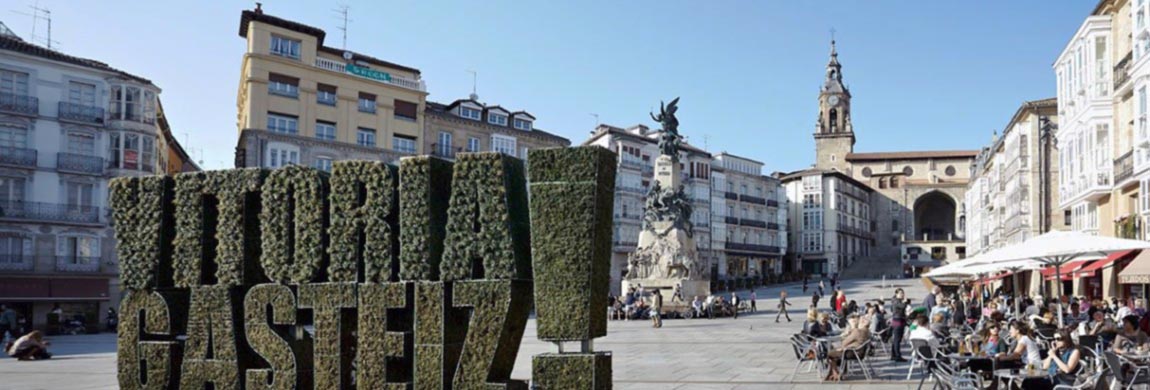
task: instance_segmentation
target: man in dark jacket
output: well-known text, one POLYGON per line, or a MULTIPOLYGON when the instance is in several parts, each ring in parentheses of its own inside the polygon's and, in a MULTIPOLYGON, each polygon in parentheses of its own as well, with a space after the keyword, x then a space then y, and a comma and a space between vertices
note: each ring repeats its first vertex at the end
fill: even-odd
POLYGON ((892 300, 891 321, 891 332, 890 355, 892 361, 901 362, 907 361, 901 357, 901 343, 906 325, 906 302, 904 290, 900 288, 895 290, 895 295, 892 300))
POLYGON ((932 292, 927 294, 926 298, 924 299, 923 304, 926 309, 926 313, 930 313, 934 306, 936 306, 936 295, 942 291, 939 287, 935 286, 932 290, 932 292))

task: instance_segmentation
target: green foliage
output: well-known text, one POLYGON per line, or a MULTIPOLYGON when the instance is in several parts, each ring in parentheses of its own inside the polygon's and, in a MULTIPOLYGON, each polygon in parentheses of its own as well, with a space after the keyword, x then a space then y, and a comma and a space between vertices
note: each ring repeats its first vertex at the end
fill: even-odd
POLYGON ((177 376, 180 363, 178 344, 173 338, 174 321, 164 296, 159 293, 134 290, 128 290, 121 303, 121 324, 118 328, 117 352, 118 380, 120 388, 158 390, 176 387, 173 379, 177 376), (145 333, 152 339, 162 336, 170 340, 164 341, 140 341, 145 333), (146 382, 141 382, 141 370, 146 372, 146 382), (139 327, 141 314, 144 318, 142 333, 139 327))
POLYGON ((191 286, 191 301, 186 332, 188 337, 184 344, 184 354, 181 372, 180 388, 197 389, 202 388, 208 383, 212 383, 215 389, 241 389, 240 374, 250 361, 248 355, 239 353, 245 349, 239 344, 237 339, 242 323, 238 321, 239 302, 243 299, 239 288, 224 286, 191 286))
POLYGON ((117 255, 120 262, 120 280, 125 289, 145 289, 171 286, 171 275, 170 247, 166 240, 171 237, 173 224, 168 211, 172 200, 172 182, 169 177, 159 176, 150 177, 125 177, 113 179, 110 184, 110 202, 117 240, 117 255))
POLYGON ((304 309, 312 309, 315 332, 314 339, 314 384, 317 389, 340 389, 351 385, 351 354, 341 353, 352 348, 354 327, 341 320, 343 309, 355 308, 357 304, 357 283, 308 283, 299 286, 299 308, 304 309))
POLYGON ((530 301, 531 282, 523 280, 470 280, 456 282, 452 302, 454 307, 471 307, 471 313, 463 349, 453 381, 454 388, 461 389, 481 388, 493 384, 504 384, 510 381, 510 375, 516 358, 531 306, 530 301))
POLYGON ((600 305, 608 299, 616 157, 610 150, 595 146, 586 147, 534 150, 529 152, 531 204, 532 252, 539 339, 550 341, 588 340, 607 335, 607 312, 600 305))
POLYGON ((289 390, 296 388, 297 379, 309 375, 298 368, 292 344, 288 342, 287 326, 296 325, 296 301, 295 296, 289 287, 277 284, 262 284, 251 287, 244 299, 244 317, 247 340, 255 353, 268 362, 269 369, 249 369, 246 374, 246 385, 248 389, 289 390), (267 322, 271 311, 271 325, 267 322), (281 326, 278 331, 272 324, 281 326))
MULTIPOLYGON (((411 366, 405 363, 403 367, 388 368, 388 359, 400 360, 406 357, 404 340, 410 337, 410 332, 396 332, 388 331, 388 309, 401 309, 406 307, 409 300, 412 283, 384 283, 382 284, 360 284, 358 288, 358 318, 356 366, 356 382, 358 388, 399 390, 408 388, 411 377, 411 366), (389 376, 398 379, 389 381, 389 376)), ((410 362, 404 359, 404 363, 410 362)))
POLYGON ((430 281, 439 279, 440 261, 443 255, 448 205, 451 192, 453 163, 428 156, 402 158, 400 164, 400 192, 399 196, 400 210, 400 278, 405 281, 430 281))
POLYGON ((456 363, 461 352, 464 333, 467 328, 467 317, 449 308, 452 284, 442 282, 415 282, 414 319, 414 367, 414 384, 416 389, 440 389, 449 385, 456 369, 456 363))
POLYGON ((464 153, 459 156, 454 172, 447 226, 447 236, 443 258, 440 268, 442 280, 447 281, 474 279, 530 279, 530 237, 523 161, 498 152, 482 153, 464 153), (475 264, 482 264, 482 275, 475 274, 475 264))
POLYGON ((277 283, 296 284, 308 283, 320 277, 320 269, 324 263, 327 223, 326 208, 327 186, 327 175, 316 169, 293 165, 272 171, 263 185, 263 204, 261 214, 262 251, 261 262, 268 278, 277 283))
POLYGON ((330 282, 357 282, 361 258, 365 282, 376 283, 387 282, 396 279, 392 272, 392 266, 398 247, 395 242, 396 205, 396 172, 393 166, 378 161, 338 161, 333 164, 331 180, 331 220, 329 253, 331 262, 328 270, 330 282))
POLYGON ((175 209, 176 231, 173 243, 174 280, 176 287, 191 287, 204 284, 205 279, 215 278, 219 286, 238 286, 253 282, 261 277, 254 268, 259 254, 258 238, 251 227, 258 226, 255 202, 248 204, 249 195, 259 196, 267 171, 253 168, 232 170, 183 173, 175 176, 175 209), (213 275, 201 275, 205 268, 203 262, 212 262, 216 271, 213 275), (213 239, 216 244, 214 248, 205 248, 213 239))
POLYGON ((543 354, 532 356, 533 370, 532 377, 534 385, 540 390, 610 390, 612 386, 612 372, 611 353, 601 353, 543 354))

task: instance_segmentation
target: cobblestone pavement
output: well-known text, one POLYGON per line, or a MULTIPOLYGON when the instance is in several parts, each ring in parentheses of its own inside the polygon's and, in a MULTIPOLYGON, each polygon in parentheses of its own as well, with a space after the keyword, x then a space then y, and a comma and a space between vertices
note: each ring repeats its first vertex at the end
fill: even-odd
MULTIPOLYGON (((757 290, 759 313, 723 319, 666 320, 663 329, 652 329, 647 321, 611 321, 608 336, 594 341, 595 350, 613 352, 615 389, 799 389, 832 387, 819 381, 817 374, 800 369, 794 377, 795 359, 787 339, 800 328, 805 307, 810 303, 809 295, 802 294, 799 285, 785 285, 795 306, 791 311, 793 322, 774 323, 779 286, 757 290)), ((110 334, 79 336, 52 337, 55 358, 49 361, 19 362, 12 359, 0 359, 0 388, 25 389, 115 389, 115 336, 110 334)), ((883 355, 874 358, 877 377, 870 382, 858 376, 832 386, 862 389, 904 389, 917 387, 919 377, 915 374, 912 381, 906 381, 907 363, 893 364, 883 355)), ((891 296, 895 287, 903 287, 916 303, 927 293, 919 280, 895 280, 882 287, 880 280, 843 282, 848 299, 859 301, 891 296)), ((514 378, 530 378, 530 355, 555 351, 555 346, 536 340, 533 319, 528 325, 513 373, 514 378)), ((819 306, 825 310, 827 301, 821 300, 819 306)))

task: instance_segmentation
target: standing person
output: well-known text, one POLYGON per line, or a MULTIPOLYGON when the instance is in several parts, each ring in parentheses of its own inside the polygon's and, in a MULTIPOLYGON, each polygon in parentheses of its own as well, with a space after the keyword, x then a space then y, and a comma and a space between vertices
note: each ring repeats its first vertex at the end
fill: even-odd
POLYGON ((16 339, 19 333, 18 328, 18 321, 16 313, 9 307, 5 305, 0 305, 0 345, 3 345, 3 343, 7 338, 16 339))
POLYGON ((820 297, 820 296, 821 295, 816 292, 815 291, 812 295, 812 302, 811 306, 817 308, 820 297))
POLYGON ((731 303, 733 319, 737 319, 739 310, 738 309, 739 302, 739 298, 736 292, 731 292, 731 303))
MULTIPOLYGON (((629 291, 626 295, 624 299, 624 320, 629 322, 632 313, 634 309, 634 305, 636 300, 635 295, 633 291, 629 291)), ((634 290, 633 286, 631 290, 634 290)))
POLYGON ((892 299, 891 322, 891 335, 890 352, 891 360, 897 362, 906 362, 906 359, 902 358, 901 351, 901 344, 906 325, 906 301, 904 291, 899 287, 895 292, 894 298, 892 299))
POLYGON ((681 290, 681 283, 675 285, 673 292, 673 296, 672 298, 673 302, 677 301, 682 302, 684 301, 681 290))
POLYGON ((655 289, 652 294, 651 317, 653 321, 653 328, 661 328, 662 324, 661 319, 661 309, 663 302, 663 298, 659 289, 655 289))
POLYGON ((788 293, 784 288, 780 293, 780 301, 778 305, 778 312, 776 316, 776 323, 779 323, 779 315, 785 316, 789 323, 791 320, 787 311, 787 306, 791 304, 787 300, 788 293))
POLYGON ((834 307, 835 311, 841 314, 843 310, 846 306, 847 299, 844 292, 840 288, 836 292, 837 295, 834 301, 834 307))
POLYGON ((823 295, 824 295, 825 289, 825 283, 823 279, 820 279, 818 287, 819 292, 818 290, 820 296, 823 295))
POLYGON ((757 299, 757 295, 754 289, 751 289, 750 294, 750 305, 751 313, 756 313, 757 311, 756 301, 757 299))
POLYGON ((805 276, 804 275, 803 282, 803 294, 806 294, 808 291, 808 278, 805 276))
POLYGON ((706 308, 708 319, 714 319, 715 299, 715 295, 708 295, 705 301, 704 305, 706 308))
POLYGON ((941 287, 935 286, 930 293, 929 292, 923 301, 923 305, 925 306, 927 312, 929 313, 937 303, 936 295, 941 292, 941 287))

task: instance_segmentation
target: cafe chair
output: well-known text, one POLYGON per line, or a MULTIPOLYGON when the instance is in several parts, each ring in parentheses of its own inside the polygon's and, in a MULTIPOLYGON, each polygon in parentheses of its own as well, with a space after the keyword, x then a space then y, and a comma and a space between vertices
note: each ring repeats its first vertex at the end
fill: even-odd
POLYGON ((924 378, 929 375, 929 365, 937 362, 938 353, 927 341, 919 339, 910 339, 912 356, 909 366, 906 380, 910 381, 916 366, 922 369, 924 378))
POLYGON ((1127 390, 1137 384, 1150 385, 1150 367, 1137 365, 1118 355, 1107 350, 1103 355, 1115 382, 1122 386, 1122 390, 1127 390), (1131 366, 1131 370, 1123 370, 1125 364, 1131 366))
POLYGON ((877 332, 872 332, 870 335, 870 342, 874 344, 877 348, 871 349, 877 354, 888 354, 888 344, 884 340, 891 331, 891 327, 888 326, 877 332))
POLYGON ((975 373, 967 371, 963 371, 952 376, 948 386, 952 390, 979 390, 983 389, 982 377, 975 373))
POLYGON ((1092 390, 1097 388, 1102 377, 1105 372, 1104 370, 1092 370, 1090 375, 1086 376, 1078 376, 1074 385, 1058 385, 1054 387, 1054 390, 1092 390))
POLYGON ((818 370, 820 378, 823 378, 822 362, 820 356, 822 354, 817 342, 811 336, 802 334, 796 334, 791 337, 791 345, 797 361, 796 365, 792 374, 792 379, 797 375, 800 367, 805 363, 808 365, 806 372, 810 372, 812 367, 818 370))
POLYGON ((840 375, 840 379, 848 373, 851 367, 852 360, 856 363, 868 381, 872 379, 872 368, 866 364, 866 359, 872 349, 872 342, 869 342, 859 347, 844 350, 839 369, 840 375))

